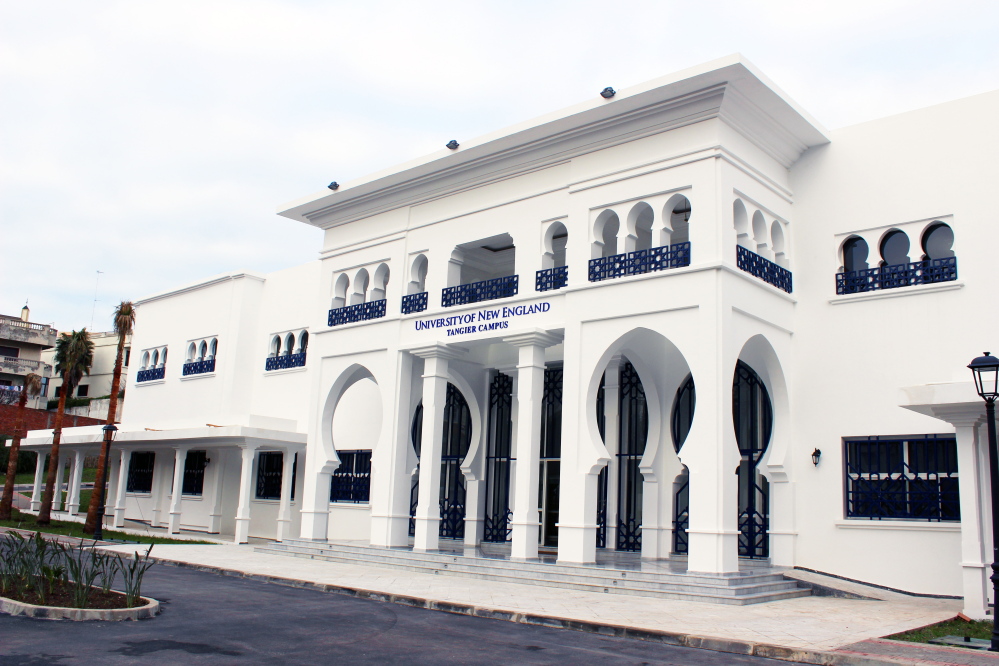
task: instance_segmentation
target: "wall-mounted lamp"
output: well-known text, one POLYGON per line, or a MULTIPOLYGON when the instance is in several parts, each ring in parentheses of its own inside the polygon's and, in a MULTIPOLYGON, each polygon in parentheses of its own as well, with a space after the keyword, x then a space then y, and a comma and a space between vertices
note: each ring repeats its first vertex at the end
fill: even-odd
POLYGON ((459 143, 455 140, 453 139, 447 143, 446 147, 451 150, 455 150, 459 147, 459 143))
POLYGON ((612 87, 607 87, 601 91, 600 95, 605 99, 609 99, 615 96, 616 92, 612 87))
POLYGON ((328 185, 328 189, 335 191, 339 188, 339 186, 338 182, 334 181, 328 185))
POLYGON ((811 454, 813 465, 818 466, 822 452, 816 447, 811 454))

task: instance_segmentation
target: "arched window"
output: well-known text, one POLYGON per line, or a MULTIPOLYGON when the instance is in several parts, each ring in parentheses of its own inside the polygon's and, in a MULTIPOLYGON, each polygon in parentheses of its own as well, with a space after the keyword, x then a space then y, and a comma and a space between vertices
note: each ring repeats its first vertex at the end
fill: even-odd
POLYGON ((382 300, 386 298, 387 286, 390 275, 390 270, 386 263, 379 264, 374 274, 370 299, 372 301, 382 300))
POLYGON ((757 254, 769 258, 770 249, 769 244, 770 238, 769 229, 762 211, 758 210, 754 214, 752 220, 753 237, 755 244, 755 249, 751 249, 757 254))
POLYGON ((631 209, 628 218, 628 235, 624 252, 637 251, 652 249, 653 243, 652 235, 654 218, 653 208, 644 202, 640 202, 631 209))
POLYGON ((734 225, 737 236, 737 245, 751 251, 755 251, 750 237, 748 213, 744 204, 740 199, 736 199, 733 204, 733 215, 734 225))
POLYGON ((165 365, 165 364, 167 360, 167 355, 168 349, 164 346, 161 358, 161 365, 165 365))
POLYGON ((207 341, 201 341, 199 349, 199 355, 198 360, 203 361, 207 358, 208 350, 207 341))
POLYGON ((922 245, 924 256, 924 260, 929 260, 949 258, 955 256, 953 249, 954 235, 953 231, 949 225, 941 222, 935 222, 927 228, 922 237, 922 245))
POLYGON ((288 333, 285 338, 284 350, 282 353, 283 356, 291 355, 294 350, 295 341, 295 337, 293 333, 288 333))
POLYGON ((566 253, 568 233, 564 223, 557 221, 554 222, 546 229, 544 239, 544 255, 542 259, 542 265, 544 269, 559 267, 564 267, 566 264, 566 253))
POLYGON ((592 253, 592 258, 610 257, 618 254, 617 239, 620 223, 618 216, 613 210, 605 210, 598 216, 594 226, 594 243, 592 253))
POLYGON ((897 229, 888 232, 883 238, 880 245, 880 249, 882 260, 882 265, 887 266, 894 266, 908 264, 910 261, 908 254, 910 247, 910 242, 906 233, 897 229))
POLYGON ((306 354, 309 338, 308 332, 303 330, 299 336, 299 344, 298 353, 306 354))
POLYGON ((406 292, 410 295, 422 293, 426 291, 426 280, 428 268, 428 261, 425 255, 421 254, 416 256, 412 263, 410 274, 410 281, 406 292))
POLYGON ((738 470, 739 502, 738 506, 739 544, 740 557, 765 558, 769 556, 769 483, 759 472, 758 468, 770 441, 773 424, 773 412, 768 392, 762 380, 752 368, 742 361, 738 361, 733 382, 733 421, 737 444, 742 458, 738 470))
POLYGON ((774 260, 778 265, 786 268, 788 264, 787 255, 785 249, 785 242, 783 226, 779 221, 774 220, 771 225, 771 245, 774 255, 774 260))
POLYGON ((662 240, 662 245, 676 244, 689 242, 689 222, 691 214, 691 205, 689 199, 684 196, 673 197, 667 205, 669 209, 668 220, 668 229, 665 229, 664 237, 662 240))
POLYGON ((369 282, 369 275, 366 269, 361 268, 355 276, 353 283, 353 291, 350 297, 349 305, 353 305, 363 303, 366 301, 369 282))
POLYGON ((218 347, 218 342, 217 338, 213 338, 211 342, 209 357, 210 359, 214 359, 217 355, 218 347))
POLYGON ((158 350, 154 350, 152 356, 152 367, 158 367, 159 363, 159 352, 158 350))
POLYGON ((345 274, 340 274, 335 280, 333 298, 330 307, 334 309, 346 306, 349 284, 349 277, 345 274))
POLYGON ((842 260, 843 270, 849 273, 870 268, 868 262, 869 248, 867 242, 862 238, 857 236, 853 236, 844 241, 842 252, 842 260))
POLYGON ((140 370, 144 370, 149 366, 150 360, 150 355, 148 351, 144 351, 141 358, 141 363, 140 370))
POLYGON ((188 347, 187 358, 187 362, 195 362, 197 353, 195 342, 191 342, 188 347))
POLYGON ((280 355, 281 347, 281 340, 280 336, 274 336, 271 342, 270 348, 270 352, 269 357, 277 357, 280 355))

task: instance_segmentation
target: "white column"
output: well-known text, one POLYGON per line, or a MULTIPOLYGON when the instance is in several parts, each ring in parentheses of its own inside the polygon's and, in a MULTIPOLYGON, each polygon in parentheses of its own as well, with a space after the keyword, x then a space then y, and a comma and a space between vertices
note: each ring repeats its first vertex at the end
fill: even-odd
POLYGON ((114 503, 113 516, 113 523, 114 527, 123 527, 125 520, 127 477, 130 460, 130 453, 121 449, 118 470, 118 478, 116 488, 116 495, 114 503))
POLYGON ((280 542, 291 535, 291 490, 293 482, 293 469, 295 452, 290 449, 283 450, 283 464, 281 490, 278 516, 277 523, 277 532, 276 539, 280 542))
POLYGON ((250 505, 254 483, 253 475, 252 475, 256 450, 256 446, 244 444, 241 448, 241 471, 240 476, 239 499, 236 518, 235 543, 248 543, 250 523, 250 505))
POLYGON ((74 515, 78 513, 80 502, 80 487, 82 479, 83 453, 77 449, 73 454, 66 509, 69 514, 74 515))
POLYGON ((151 527, 167 527, 169 507, 167 503, 167 493, 172 484, 171 476, 169 473, 172 467, 172 456, 166 456, 166 451, 157 451, 154 458, 153 477, 151 492, 152 507, 151 527))
POLYGON ((539 462, 540 458, 542 403, 544 384, 545 358, 545 347, 556 344, 560 338, 540 331, 504 338, 504 342, 518 347, 517 385, 515 399, 517 406, 517 421, 514 425, 516 436, 516 465, 514 471, 512 537, 511 558, 518 560, 532 560, 538 557, 539 528, 538 497, 540 478, 539 462))
POLYGON ((63 505, 63 496, 62 492, 64 483, 66 467, 68 463, 68 456, 64 453, 60 453, 57 464, 52 509, 53 512, 60 511, 63 505))
POLYGON ((171 499, 168 522, 168 533, 175 534, 180 531, 180 526, 182 499, 183 482, 184 472, 188 450, 186 447, 176 447, 174 459, 175 460, 171 499))
POLYGON ((613 356, 607 366, 604 375, 604 442, 610 458, 607 468, 606 549, 615 550, 617 543, 618 511, 618 485, 619 481, 618 460, 620 425, 620 376, 621 356, 613 356))
POLYGON ((448 379, 448 356, 432 354, 424 357, 423 392, 423 413, 418 498, 415 520, 415 531, 414 550, 424 552, 437 550, 439 545, 440 508, 439 503, 443 430, 443 417, 448 379))
POLYGON ((39 449, 36 453, 36 468, 30 506, 31 510, 36 512, 40 510, 44 479, 44 470, 45 452, 39 449))
POLYGON ((955 426, 960 480, 959 491, 961 522, 962 581, 964 602, 963 614, 974 619, 986 619, 991 589, 990 578, 990 561, 989 516, 985 513, 983 504, 990 495, 990 483, 988 474, 987 435, 983 430, 985 418, 970 415, 965 419, 959 420, 951 416, 947 419, 955 426))
POLYGON ((223 499, 225 460, 225 452, 220 449, 213 451, 209 450, 208 454, 210 461, 209 466, 206 471, 211 468, 213 484, 212 507, 210 511, 208 532, 212 534, 219 534, 221 530, 222 506, 223 499))

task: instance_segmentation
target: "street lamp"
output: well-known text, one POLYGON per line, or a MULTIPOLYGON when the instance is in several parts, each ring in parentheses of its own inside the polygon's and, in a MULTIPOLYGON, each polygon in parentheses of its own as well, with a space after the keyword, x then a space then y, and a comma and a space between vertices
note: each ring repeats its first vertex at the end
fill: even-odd
POLYGON ((993 627, 990 651, 999 652, 999 626, 996 622, 996 609, 999 602, 999 460, 997 460, 997 440, 995 422, 995 403, 999 395, 999 360, 986 351, 983 356, 974 359, 969 366, 973 373, 977 392, 986 402, 986 417, 989 441, 988 448, 992 510, 993 559, 991 580, 993 585, 993 627))
POLYGON ((94 540, 103 540, 103 532, 102 532, 107 494, 108 480, 108 468, 107 464, 110 460, 110 448, 118 430, 114 424, 108 424, 103 427, 104 445, 103 457, 106 462, 105 467, 104 482, 101 489, 102 495, 98 508, 96 524, 93 536, 94 540))

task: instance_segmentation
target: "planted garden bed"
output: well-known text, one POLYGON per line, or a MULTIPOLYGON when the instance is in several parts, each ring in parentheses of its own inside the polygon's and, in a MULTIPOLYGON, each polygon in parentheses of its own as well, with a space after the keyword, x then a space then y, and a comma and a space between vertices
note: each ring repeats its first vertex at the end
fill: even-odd
POLYGON ((145 573, 152 565, 148 550, 142 557, 136 552, 131 558, 97 549, 46 540, 38 533, 29 539, 15 532, 7 532, 0 541, 0 611, 37 617, 83 619, 136 619, 153 615, 158 611, 158 603, 141 597, 141 584, 145 573), (122 591, 111 589, 117 582, 122 591), (112 612, 120 608, 125 612, 112 612))

